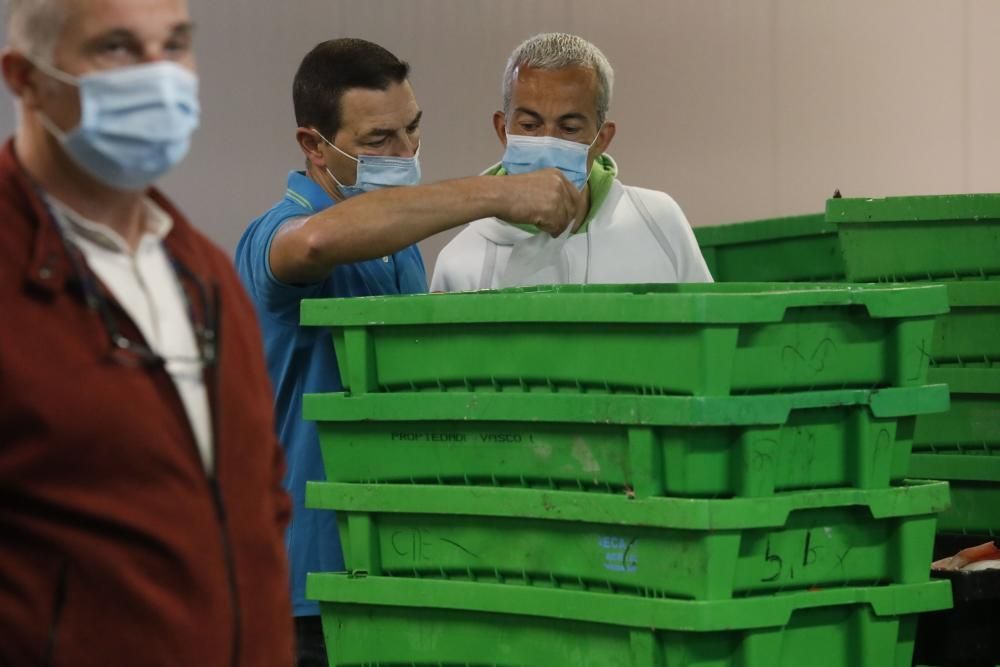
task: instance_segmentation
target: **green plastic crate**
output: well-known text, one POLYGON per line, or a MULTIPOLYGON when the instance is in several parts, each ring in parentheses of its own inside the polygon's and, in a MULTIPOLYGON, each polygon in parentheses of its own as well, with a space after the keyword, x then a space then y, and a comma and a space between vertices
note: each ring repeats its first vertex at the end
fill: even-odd
POLYGON ((939 516, 938 532, 977 535, 1000 535, 1000 368, 932 368, 931 373, 938 381, 948 382, 952 392, 952 408, 946 413, 918 416, 908 474, 917 477, 948 480, 952 491, 952 505, 939 516))
POLYGON ((791 282, 844 280, 844 265, 835 223, 826 222, 824 213, 693 228, 695 235, 707 264, 715 280, 721 282, 791 282))
POLYGON ((717 602, 660 600, 532 587, 511 587, 488 584, 320 574, 310 574, 307 585, 308 596, 319 600, 330 661, 332 667, 479 665, 499 667, 791 667, 910 667, 918 613, 951 607, 950 582, 940 581, 915 585, 872 588, 850 588, 717 602))
POLYGON ((941 367, 989 367, 993 365, 1000 366, 1000 280, 965 280, 944 282, 948 290, 950 312, 938 318, 931 347, 934 364, 941 367))
POLYGON ((956 480, 948 480, 951 491, 951 507, 939 516, 938 533, 981 535, 1000 536, 1000 483, 994 481, 988 482, 956 480))
POLYGON ((909 474, 918 477, 948 480, 952 490, 952 506, 940 515, 938 532, 977 535, 1000 535, 1000 368, 934 368, 931 372, 934 377, 949 384, 952 390, 952 408, 944 414, 919 416, 915 428, 914 453, 910 461, 909 474))
POLYGON ((302 301, 302 325, 331 327, 343 386, 352 394, 411 391, 574 392, 715 395, 855 387, 914 386, 925 384, 929 347, 936 315, 947 312, 947 294, 943 286, 747 285, 730 283, 709 285, 559 286, 544 290, 315 300, 302 301))
POLYGON ((827 201, 826 220, 837 225, 845 266, 846 280, 857 282, 876 281, 900 282, 943 278, 1000 276, 1000 194, 960 195, 894 197, 879 199, 831 199, 827 201))
POLYGON ((342 394, 305 395, 304 417, 317 423, 327 481, 543 487, 633 494, 639 497, 660 496, 705 497, 768 496, 780 491, 837 487, 883 488, 904 476, 911 450, 915 414, 945 411, 949 405, 946 385, 869 391, 855 390, 735 397, 660 397, 656 396, 492 393, 475 394, 445 393, 389 394, 348 397, 342 394))
POLYGON ((644 596, 712 600, 812 588, 928 582, 937 514, 948 506, 947 483, 927 482, 874 491, 842 490, 785 494, 766 499, 697 500, 664 498, 637 500, 606 494, 517 489, 465 489, 460 487, 338 484, 314 482, 307 486, 307 508, 335 510, 348 571, 398 577, 441 578, 575 588, 644 596))
POLYGON ((910 463, 910 474, 920 477, 947 480, 951 490, 951 506, 939 515, 938 532, 943 533, 981 535, 1000 535, 1000 450, 994 449, 990 451, 970 449, 959 452, 914 454, 910 463))
MULTIPOLYGON (((916 453, 911 457, 910 468, 910 475, 917 478, 946 480, 952 482, 991 482, 1000 486, 1000 450, 971 450, 925 453, 916 453)), ((1000 506, 995 508, 1000 514, 1000 506)))
POLYGON ((951 391, 951 407, 947 412, 919 415, 916 420, 913 444, 914 452, 926 453, 931 452, 946 453, 967 451, 971 452, 1000 453, 1000 367, 994 368, 932 368, 929 375, 937 381, 947 383, 951 391))

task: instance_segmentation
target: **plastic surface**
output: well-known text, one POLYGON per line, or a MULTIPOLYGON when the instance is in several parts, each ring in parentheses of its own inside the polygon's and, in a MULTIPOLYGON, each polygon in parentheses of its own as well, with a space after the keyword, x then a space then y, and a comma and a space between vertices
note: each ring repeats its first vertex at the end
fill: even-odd
POLYGON ((788 494, 766 499, 740 500, 634 499, 604 494, 516 489, 465 489, 453 487, 314 483, 307 487, 307 507, 336 510, 348 570, 376 575, 494 581, 602 591, 641 596, 708 600, 812 588, 927 582, 937 514, 948 505, 947 483, 920 483, 875 491, 846 490, 788 494))
POLYGON ((938 530, 943 533, 986 535, 1000 537, 1000 484, 993 482, 949 480, 951 495, 951 507, 939 515, 938 530))
POLYGON ((706 263, 717 282, 747 281, 783 281, 787 282, 843 280, 844 266, 835 224, 826 221, 823 213, 783 218, 693 228, 706 263))
POLYGON ((951 490, 951 506, 939 515, 938 530, 943 533, 1000 536, 1000 452, 968 450, 959 453, 917 453, 912 456, 909 465, 909 474, 922 478, 947 480, 951 490))
POLYGON ((951 409, 947 412, 918 417, 914 438, 914 451, 935 451, 944 452, 972 450, 973 451, 1000 452, 1000 394, 982 394, 954 393, 951 397, 951 409))
POLYGON ((494 292, 302 301, 301 321, 305 326, 331 326, 344 389, 353 394, 411 391, 548 392, 710 395, 892 386, 925 385, 935 316, 947 311, 947 293, 941 285, 889 286, 734 284, 707 285, 567 286, 494 292))
MULTIPOLYGON (((939 452, 913 453, 910 459, 909 476, 922 479, 936 479, 956 481, 976 481, 993 482, 1000 485, 1000 449, 970 449, 939 452)), ((1000 505, 995 510, 1000 514, 1000 505)))
POLYGON ((931 348, 933 360, 937 366, 949 366, 965 368, 1000 366, 1000 315, 1000 280, 962 280, 943 283, 948 290, 950 313, 940 316, 936 324, 931 348))
POLYGON ((939 380, 948 381, 952 389, 952 409, 948 412, 917 417, 912 454, 907 473, 914 477, 949 480, 952 491, 952 506, 940 516, 939 532, 981 535, 1000 535, 1000 368, 945 368, 932 370, 931 375, 939 380))
MULTIPOLYGON (((916 453, 961 453, 1000 454, 1000 367, 992 368, 931 368, 930 375, 934 380, 947 383, 952 392, 950 409, 946 412, 921 415, 916 420, 913 448, 916 453)), ((999 329, 992 334, 998 335, 999 329)))
POLYGON ((909 466, 909 474, 918 478, 946 480, 951 487, 951 506, 939 515, 938 529, 941 533, 1000 536, 1000 452, 968 450, 961 453, 917 453, 912 455, 909 466))
POLYGON ((523 586, 513 587, 490 584, 310 574, 306 591, 320 601, 331 666, 338 667, 369 665, 487 665, 509 667, 606 667, 610 665, 629 667, 798 667, 815 664, 819 655, 825 667, 910 667, 916 613, 949 607, 951 590, 946 582, 875 588, 850 588, 717 602, 659 600, 523 586))
POLYGON ((931 374, 936 379, 949 382, 952 389, 952 409, 945 413, 919 416, 916 421, 913 450, 907 473, 914 477, 949 480, 952 491, 952 506, 939 517, 939 532, 979 535, 1000 535, 1000 368, 977 369, 944 368, 931 370, 931 374))
POLYGON ((328 481, 544 487, 634 494, 638 496, 692 496, 701 497, 768 496, 780 491, 837 487, 882 488, 905 475, 910 452, 915 414, 947 410, 948 388, 937 386, 869 391, 855 390, 743 397, 713 398, 501 393, 472 394, 450 393, 391 394, 350 397, 340 394, 305 396, 304 418, 316 421, 328 481))
POLYGON ((996 276, 1000 273, 1000 194, 895 197, 882 199, 831 199, 827 201, 826 218, 838 226, 847 280, 859 282, 872 281, 905 281, 943 278, 996 276))

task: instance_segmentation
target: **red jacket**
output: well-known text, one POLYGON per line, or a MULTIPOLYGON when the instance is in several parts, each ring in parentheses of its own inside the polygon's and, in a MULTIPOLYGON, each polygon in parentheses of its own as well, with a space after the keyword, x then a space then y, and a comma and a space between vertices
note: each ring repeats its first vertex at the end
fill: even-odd
MULTIPOLYGON (((283 537, 291 506, 280 484, 285 462, 274 433, 272 401, 255 314, 228 259, 155 190, 149 195, 174 218, 174 227, 164 241, 172 256, 219 292, 219 363, 205 375, 213 397, 216 477, 206 475, 182 404, 169 376, 161 367, 130 367, 110 361, 110 338, 98 315, 87 307, 55 224, 19 163, 10 141, 0 153, 0 666, 112 667, 118 665, 189 667, 274 667, 293 663, 292 625, 283 537)), ((122 311, 116 311, 122 331, 135 341, 143 338, 122 311)))

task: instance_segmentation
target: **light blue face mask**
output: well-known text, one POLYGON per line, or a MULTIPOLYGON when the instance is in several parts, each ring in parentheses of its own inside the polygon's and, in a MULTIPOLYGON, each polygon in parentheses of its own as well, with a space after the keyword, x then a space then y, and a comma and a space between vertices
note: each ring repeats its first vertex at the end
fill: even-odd
POLYGON ((341 183, 327 167, 326 172, 336 184, 345 198, 387 187, 410 186, 419 184, 421 180, 421 170, 419 160, 419 145, 413 157, 404 157, 361 155, 354 157, 337 147, 319 132, 313 131, 328 145, 341 154, 357 163, 357 172, 354 186, 341 183))
POLYGON ((582 190, 589 177, 590 167, 588 160, 589 151, 601 134, 599 130, 597 135, 590 145, 549 136, 530 136, 507 133, 506 149, 502 161, 502 165, 506 173, 513 175, 524 174, 548 168, 558 168, 573 185, 582 190))
POLYGON ((79 88, 81 115, 79 126, 69 131, 60 130, 45 114, 40 115, 41 122, 60 142, 69 156, 86 172, 109 187, 125 191, 136 191, 144 189, 182 160, 189 150, 191 136, 199 124, 198 79, 192 72, 174 62, 163 61, 153 63, 100 71, 77 78, 43 63, 34 64, 50 77, 79 88))

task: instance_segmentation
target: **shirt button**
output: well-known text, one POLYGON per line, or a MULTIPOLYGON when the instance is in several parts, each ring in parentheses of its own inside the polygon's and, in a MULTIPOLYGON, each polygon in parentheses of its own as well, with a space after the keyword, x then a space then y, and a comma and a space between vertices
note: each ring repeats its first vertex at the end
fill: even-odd
POLYGON ((49 280, 52 276, 53 272, 51 267, 56 261, 58 257, 54 254, 49 254, 45 260, 45 264, 39 269, 38 276, 41 280, 49 280))

